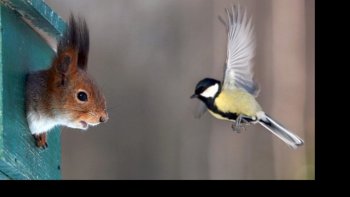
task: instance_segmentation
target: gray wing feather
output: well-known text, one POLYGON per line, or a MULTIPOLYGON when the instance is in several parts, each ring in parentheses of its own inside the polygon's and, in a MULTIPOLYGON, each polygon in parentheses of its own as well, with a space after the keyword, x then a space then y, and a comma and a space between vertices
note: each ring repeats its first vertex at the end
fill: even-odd
POLYGON ((196 108, 194 112, 194 117, 198 119, 202 117, 202 116, 208 109, 204 103, 200 101, 197 103, 197 104, 196 108))
POLYGON ((245 9, 241 9, 240 5, 235 5, 230 9, 226 9, 226 13, 228 18, 226 25, 228 35, 227 56, 226 66, 225 70, 223 88, 230 89, 241 88, 245 90, 253 95, 257 96, 259 89, 256 84, 253 80, 253 74, 252 70, 253 64, 252 60, 255 54, 255 42, 254 29, 252 25, 252 21, 251 17, 248 17, 245 9))

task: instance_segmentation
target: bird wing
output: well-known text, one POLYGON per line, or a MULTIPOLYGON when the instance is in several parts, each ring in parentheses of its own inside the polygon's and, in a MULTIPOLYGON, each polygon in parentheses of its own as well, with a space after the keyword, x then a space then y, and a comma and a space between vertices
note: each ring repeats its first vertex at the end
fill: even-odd
POLYGON ((193 110, 194 117, 198 119, 202 117, 202 116, 208 109, 205 104, 206 103, 204 103, 200 101, 198 101, 197 105, 194 111, 193 110))
POLYGON ((225 10, 227 15, 228 19, 227 23, 220 18, 221 22, 223 22, 226 27, 228 35, 227 56, 226 64, 225 68, 223 88, 228 89, 242 88, 251 94, 257 96, 259 91, 257 90, 259 89, 256 84, 253 80, 253 75, 252 70, 253 64, 252 60, 255 54, 255 42, 254 29, 252 25, 252 21, 251 17, 248 18, 247 14, 245 9, 241 9, 240 5, 235 5, 230 8, 225 10))

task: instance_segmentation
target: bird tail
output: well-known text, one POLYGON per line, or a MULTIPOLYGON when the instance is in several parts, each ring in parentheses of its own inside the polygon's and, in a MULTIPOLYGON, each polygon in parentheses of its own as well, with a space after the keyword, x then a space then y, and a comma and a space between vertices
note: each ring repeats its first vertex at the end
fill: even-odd
POLYGON ((260 124, 287 144, 292 148, 295 149, 304 144, 304 142, 301 138, 289 131, 280 124, 278 123, 266 114, 264 113, 263 113, 259 115, 261 116, 260 117, 258 116, 260 124))

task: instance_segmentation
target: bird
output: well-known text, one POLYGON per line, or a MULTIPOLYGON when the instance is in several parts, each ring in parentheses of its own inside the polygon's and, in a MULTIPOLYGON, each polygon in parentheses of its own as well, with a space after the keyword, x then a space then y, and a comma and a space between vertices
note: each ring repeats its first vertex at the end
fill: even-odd
POLYGON ((253 79, 253 59, 255 55, 255 51, 256 43, 254 29, 252 22, 252 17, 249 17, 246 9, 234 3, 230 8, 225 9, 227 17, 226 21, 220 17, 219 18, 226 28, 227 34, 227 56, 225 65, 223 82, 212 78, 204 78, 197 83, 194 93, 190 98, 196 98, 200 100, 204 110, 199 111, 209 111, 215 118, 232 122, 232 129, 238 133, 248 125, 259 123, 261 125, 284 142, 293 149, 295 149, 304 144, 303 140, 265 113, 256 99, 260 91, 258 84, 253 79))

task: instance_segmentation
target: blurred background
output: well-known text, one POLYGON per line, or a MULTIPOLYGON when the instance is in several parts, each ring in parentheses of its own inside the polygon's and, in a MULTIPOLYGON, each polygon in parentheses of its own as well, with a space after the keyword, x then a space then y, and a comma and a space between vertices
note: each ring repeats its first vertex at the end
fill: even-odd
POLYGON ((315 155, 314 72, 315 68, 314 55, 314 22, 315 0, 250 0, 240 1, 241 5, 246 7, 253 17, 257 38, 257 51, 255 61, 255 79, 260 83, 261 91, 258 100, 266 112, 304 139, 305 145, 296 150, 292 150, 281 141, 258 125, 252 125, 240 134, 234 133, 229 122, 216 120, 208 112, 200 119, 195 119, 193 113, 199 101, 189 99, 197 82, 204 77, 222 78, 224 64, 226 56, 226 34, 224 26, 218 20, 219 15, 225 16, 224 8, 229 7, 233 1, 226 0, 51 0, 44 1, 66 20, 71 12, 85 17, 89 26, 91 43, 88 72, 94 77, 106 96, 110 119, 107 123, 91 128, 86 132, 66 128, 62 128, 62 170, 64 179, 278 179, 315 179, 315 155))

